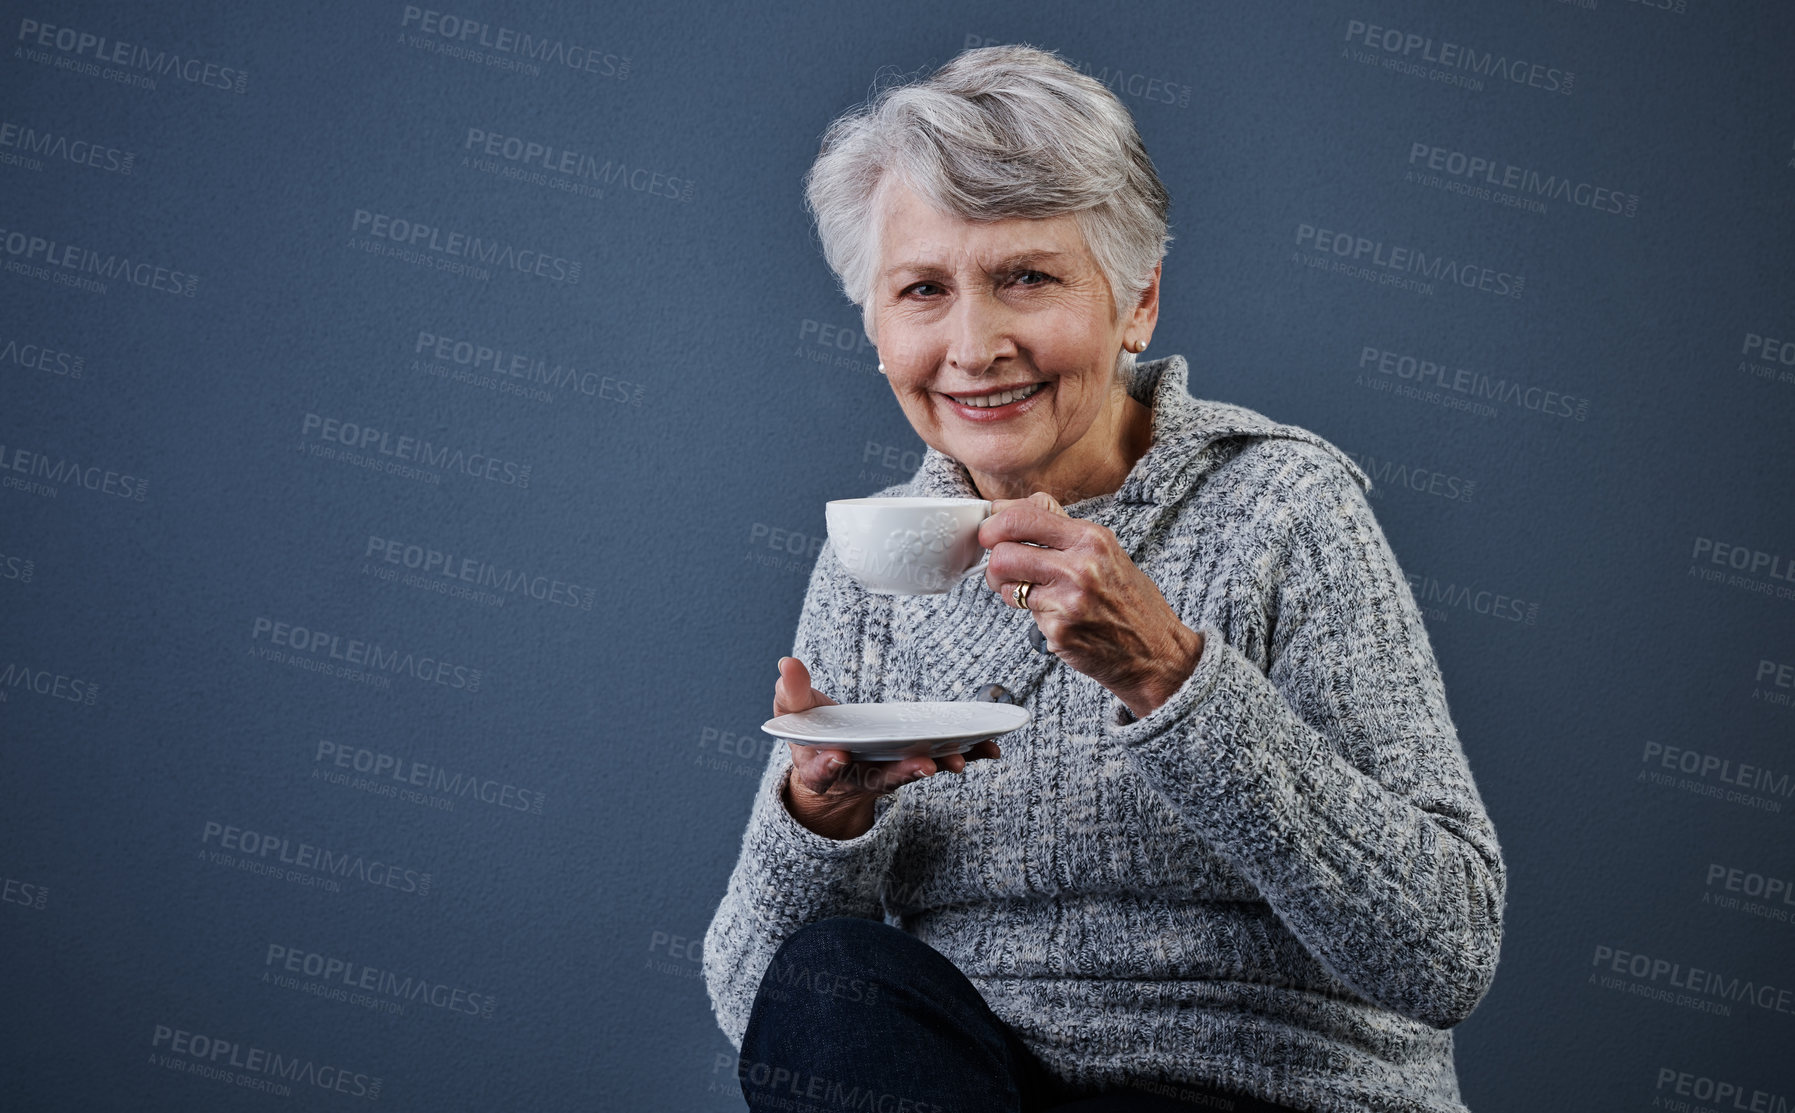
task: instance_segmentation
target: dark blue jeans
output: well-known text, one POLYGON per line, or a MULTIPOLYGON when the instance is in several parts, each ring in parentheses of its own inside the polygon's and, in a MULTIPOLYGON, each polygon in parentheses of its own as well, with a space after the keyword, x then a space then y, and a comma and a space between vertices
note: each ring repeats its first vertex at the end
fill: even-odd
POLYGON ((1130 1090, 1094 1095, 1073 1090, 1055 1076, 990 1009, 969 980, 944 956, 901 930, 867 918, 831 918, 806 925, 789 937, 776 953, 760 985, 744 1036, 737 1072, 749 1107, 757 1113, 831 1113, 836 1110, 868 1108, 887 1113, 1037 1113, 1292 1113, 1287 1109, 1182 1083, 1167 1085, 1165 1094, 1130 1090))

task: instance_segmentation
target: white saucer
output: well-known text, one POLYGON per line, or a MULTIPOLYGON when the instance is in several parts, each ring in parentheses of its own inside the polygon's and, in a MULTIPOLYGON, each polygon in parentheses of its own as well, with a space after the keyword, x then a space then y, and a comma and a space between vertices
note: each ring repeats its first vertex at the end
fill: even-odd
POLYGON ((920 753, 933 757, 965 752, 979 741, 1005 734, 1026 724, 1032 716, 1027 708, 1018 705, 977 701, 840 704, 822 706, 769 719, 761 727, 766 733, 801 745, 844 750, 865 761, 893 761, 920 753))

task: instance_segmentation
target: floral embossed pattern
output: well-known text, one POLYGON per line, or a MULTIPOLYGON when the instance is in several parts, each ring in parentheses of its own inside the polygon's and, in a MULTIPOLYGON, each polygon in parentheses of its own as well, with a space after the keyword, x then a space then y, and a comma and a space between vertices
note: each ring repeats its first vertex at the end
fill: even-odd
POLYGON ((953 543, 956 526, 953 516, 944 511, 925 518, 918 530, 902 529, 894 530, 887 538, 886 547, 888 554, 909 565, 922 556, 925 552, 938 555, 948 551, 953 543))

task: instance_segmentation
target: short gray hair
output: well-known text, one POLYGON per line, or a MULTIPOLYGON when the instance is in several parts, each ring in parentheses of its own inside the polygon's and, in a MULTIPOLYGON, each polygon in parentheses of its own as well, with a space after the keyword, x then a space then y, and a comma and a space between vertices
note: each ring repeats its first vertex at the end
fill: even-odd
POLYGON ((1129 112, 1109 89, 1052 53, 1020 44, 968 49, 924 80, 890 86, 834 121, 824 134, 821 151, 806 177, 806 203, 816 220, 825 258, 872 332, 870 298, 878 254, 876 204, 881 185, 892 174, 938 208, 976 222, 1073 214, 1114 295, 1119 315, 1137 304, 1171 238, 1167 223, 1169 196, 1152 165, 1129 112))

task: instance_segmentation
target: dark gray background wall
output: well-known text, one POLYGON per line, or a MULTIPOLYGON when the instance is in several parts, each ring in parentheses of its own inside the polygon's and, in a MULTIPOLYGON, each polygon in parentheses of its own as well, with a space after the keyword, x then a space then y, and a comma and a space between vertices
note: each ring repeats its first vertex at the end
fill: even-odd
POLYGON ((812 241, 799 184, 827 120, 865 96, 877 73, 937 66, 970 43, 1026 41, 1057 49, 1123 95, 1176 202, 1155 355, 1186 354, 1195 392, 1312 428, 1357 456, 1377 482, 1373 503, 1426 613, 1460 731, 1513 871, 1508 935, 1493 993, 1460 1031, 1462 1086, 1478 1111, 1790 1108, 1795 1030, 1795 522, 1788 513, 1795 411, 1795 11, 1767 0, 1096 4, 702 5, 5 2, 0 95, 0 1093, 8 1108, 732 1110, 740 1101, 698 972, 699 939, 721 894, 768 744, 758 731, 823 531, 822 504, 902 480, 920 450, 812 241), (257 1054, 306 1064, 283 1098, 257 1054))

